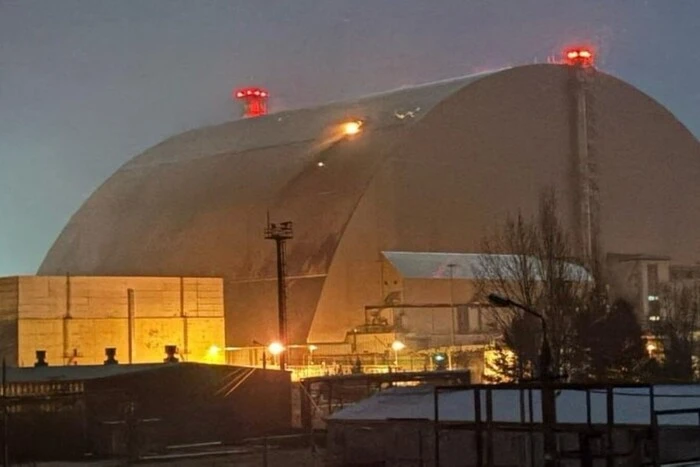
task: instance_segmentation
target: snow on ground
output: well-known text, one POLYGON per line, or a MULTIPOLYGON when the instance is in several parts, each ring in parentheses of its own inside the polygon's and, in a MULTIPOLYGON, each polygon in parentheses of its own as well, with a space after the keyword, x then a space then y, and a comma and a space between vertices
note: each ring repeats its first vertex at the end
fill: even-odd
MULTIPOLYGON (((391 388, 331 415, 328 420, 434 419, 434 391, 432 386, 391 388)), ((620 424, 651 424, 651 399, 649 388, 614 388, 614 422, 620 424)), ((654 410, 685 409, 700 409, 700 385, 656 385, 654 389, 654 410)), ((525 422, 529 421, 528 392, 515 389, 494 389, 492 393, 493 401, 493 420, 497 422, 521 422, 521 401, 525 410, 525 422)), ((439 398, 439 419, 445 421, 474 421, 474 390, 441 390, 439 398)), ((557 394, 557 421, 561 423, 587 423, 586 391, 565 389, 557 394)), ((591 390, 591 423, 607 423, 606 394, 604 390, 591 390)), ((698 414, 659 416, 659 424, 699 424, 698 414)), ((533 421, 541 421, 540 391, 532 389, 533 421)), ((482 421, 486 416, 486 394, 482 390, 482 421)))

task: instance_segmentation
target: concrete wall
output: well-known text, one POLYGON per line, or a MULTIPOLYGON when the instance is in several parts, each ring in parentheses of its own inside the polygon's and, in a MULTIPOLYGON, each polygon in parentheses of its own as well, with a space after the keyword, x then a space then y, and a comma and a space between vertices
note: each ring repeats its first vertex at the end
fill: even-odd
POLYGON ((9 362, 15 362, 17 359, 17 319, 18 297, 18 277, 9 277, 7 278, 0 278, 0 354, 9 362))
POLYGON ((117 360, 128 363, 131 336, 131 361, 135 363, 163 361, 165 345, 177 345, 182 361, 223 362, 224 341, 223 286, 221 279, 213 278, 29 276, 6 279, 0 283, 15 284, 14 288, 6 285, 7 292, 0 294, 0 309, 6 308, 17 317, 15 354, 7 353, 8 361, 19 366, 29 366, 35 363, 35 350, 46 350, 49 364, 99 364, 105 360, 105 347, 117 347, 117 360), (17 297, 13 307, 12 293, 17 297))

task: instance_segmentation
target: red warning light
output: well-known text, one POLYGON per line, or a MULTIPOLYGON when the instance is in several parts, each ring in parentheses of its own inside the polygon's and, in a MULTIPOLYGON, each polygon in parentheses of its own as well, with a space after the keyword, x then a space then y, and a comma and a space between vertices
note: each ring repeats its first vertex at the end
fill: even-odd
POLYGON ((583 47, 579 48, 568 49, 565 53, 566 60, 569 65, 576 66, 592 66, 594 62, 594 54, 592 50, 588 48, 583 47))
POLYGON ((243 101, 244 105, 244 117, 254 117, 264 115, 267 113, 267 98, 269 97, 269 93, 265 89, 257 87, 249 87, 235 90, 233 94, 235 98, 243 101))

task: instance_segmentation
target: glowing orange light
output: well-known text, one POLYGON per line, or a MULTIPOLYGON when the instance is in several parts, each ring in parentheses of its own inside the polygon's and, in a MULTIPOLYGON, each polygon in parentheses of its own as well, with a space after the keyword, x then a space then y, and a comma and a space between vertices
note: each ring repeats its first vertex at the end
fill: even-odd
POLYGON ((565 52, 565 56, 569 65, 588 66, 592 66, 594 61, 594 54, 592 50, 584 47, 570 49, 565 52))
POLYGON ((285 348, 282 343, 278 342, 273 342, 268 346, 268 350, 271 354, 276 356, 277 355, 281 354, 285 349, 285 348))
POLYGON ((362 121, 352 121, 344 123, 342 127, 343 134, 350 136, 355 135, 361 131, 362 121))
POLYGON ((267 113, 267 98, 269 97, 269 93, 265 89, 257 87, 250 87, 248 88, 242 88, 235 90, 233 95, 237 99, 241 99, 244 104, 244 115, 247 117, 252 117, 264 115, 267 113))

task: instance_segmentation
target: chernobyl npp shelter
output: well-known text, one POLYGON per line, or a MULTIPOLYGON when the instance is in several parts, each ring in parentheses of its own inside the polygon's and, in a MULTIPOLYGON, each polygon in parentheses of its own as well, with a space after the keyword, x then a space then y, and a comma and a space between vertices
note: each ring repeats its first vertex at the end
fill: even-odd
MULTIPOLYGON (((631 85, 592 67, 540 64, 507 69, 369 96, 358 100, 261 116, 193 130, 174 136, 133 158, 116 172, 77 211, 49 251, 38 273, 42 275, 222 277, 228 347, 271 341, 277 338, 277 298, 274 244, 264 238, 268 213, 273 222, 293 221, 295 237, 287 243, 289 343, 342 342, 350 331, 369 325, 369 310, 411 303, 470 303, 469 272, 458 267, 469 262, 467 255, 480 253, 482 242, 510 213, 535 214, 542 189, 553 187, 558 195, 562 218, 581 254, 614 258, 622 273, 614 280, 621 294, 631 294, 641 313, 647 313, 647 288, 672 275, 674 267, 700 261, 700 143, 666 108, 631 85), (361 122, 361 131, 348 137, 339 130, 348 121, 361 122)), ((421 329, 410 335, 444 333, 445 329, 421 329)), ((457 333, 466 336, 474 331, 470 323, 457 333)), ((478 322, 478 314, 466 309, 467 319, 478 322)))

